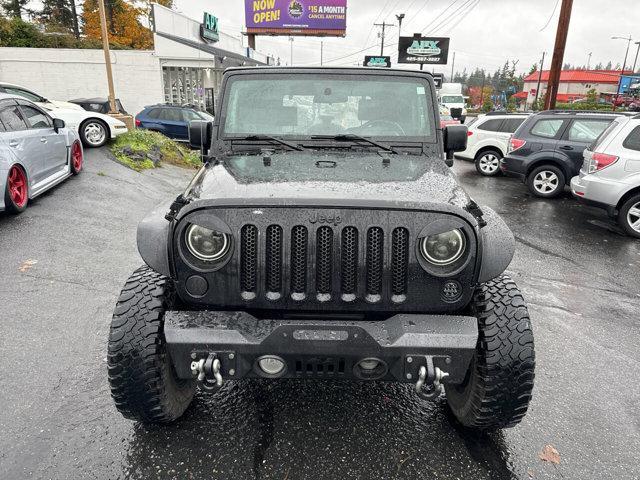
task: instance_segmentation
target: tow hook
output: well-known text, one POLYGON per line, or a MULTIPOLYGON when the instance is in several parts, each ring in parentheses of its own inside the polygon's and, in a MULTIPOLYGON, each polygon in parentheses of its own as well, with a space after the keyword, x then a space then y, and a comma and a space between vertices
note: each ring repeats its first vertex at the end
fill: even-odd
POLYGON ((191 362, 191 370, 193 375, 197 375, 197 379, 200 383, 201 387, 206 390, 211 391, 219 389, 223 383, 223 379, 220 370, 221 365, 219 360, 216 355, 212 353, 206 359, 202 359, 191 362))
POLYGON ((444 391, 444 387, 441 382, 449 374, 434 366, 432 357, 428 356, 426 358, 427 367, 421 366, 419 370, 418 379, 415 386, 417 394, 422 398, 428 400, 433 400, 440 396, 444 391))

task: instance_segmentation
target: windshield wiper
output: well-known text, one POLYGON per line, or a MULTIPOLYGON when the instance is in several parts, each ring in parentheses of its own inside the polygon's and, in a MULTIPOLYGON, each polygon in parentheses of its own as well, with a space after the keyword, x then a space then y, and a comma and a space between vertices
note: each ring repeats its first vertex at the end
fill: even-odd
POLYGON ((341 134, 337 135, 312 135, 310 139, 319 140, 323 139, 334 140, 339 142, 348 141, 358 141, 368 143, 381 149, 385 151, 397 154, 398 152, 389 146, 383 144, 366 137, 354 134, 341 134))
POLYGON ((268 141, 272 143, 280 144, 288 147, 294 150, 303 151, 304 149, 303 147, 297 144, 294 144, 280 138, 268 135, 260 134, 256 134, 243 137, 232 137, 231 140, 261 141, 268 141))

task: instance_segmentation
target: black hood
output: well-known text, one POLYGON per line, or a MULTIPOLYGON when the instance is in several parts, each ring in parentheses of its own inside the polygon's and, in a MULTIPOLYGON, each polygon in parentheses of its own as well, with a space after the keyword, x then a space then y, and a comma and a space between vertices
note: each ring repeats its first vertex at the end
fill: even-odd
POLYGON ((362 152, 324 152, 310 151, 263 154, 236 155, 227 157, 221 162, 206 166, 196 177, 185 193, 185 198, 194 203, 234 205, 291 205, 372 206, 409 209, 463 209, 469 204, 470 198, 457 182, 455 175, 446 165, 443 159, 417 155, 362 152))

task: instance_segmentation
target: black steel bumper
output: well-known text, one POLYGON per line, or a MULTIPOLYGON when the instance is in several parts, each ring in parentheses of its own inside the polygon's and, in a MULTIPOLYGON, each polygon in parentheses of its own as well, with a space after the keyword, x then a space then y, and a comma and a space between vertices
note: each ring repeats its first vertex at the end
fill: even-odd
POLYGON ((165 316, 165 336, 168 350, 179 378, 194 378, 190 365, 213 354, 220 360, 220 372, 225 380, 245 378, 312 378, 416 382, 420 367, 427 364, 427 356, 432 358, 434 366, 449 374, 445 383, 458 383, 462 382, 476 347, 478 332, 476 318, 463 316, 399 314, 383 321, 307 320, 279 320, 259 319, 245 312, 185 311, 168 311, 165 316), (258 359, 264 355, 280 357, 287 366, 282 373, 269 377, 258 367, 258 359), (357 365, 362 359, 379 359, 384 367, 373 372, 364 371, 357 365))

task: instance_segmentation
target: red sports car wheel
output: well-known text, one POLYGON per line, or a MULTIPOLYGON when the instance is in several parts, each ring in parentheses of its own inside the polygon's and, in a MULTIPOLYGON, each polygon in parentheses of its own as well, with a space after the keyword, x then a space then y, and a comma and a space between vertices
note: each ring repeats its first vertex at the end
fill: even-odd
POLYGON ((83 164, 83 151, 79 141, 73 143, 71 151, 71 168, 73 174, 77 174, 81 171, 83 164))
POLYGON ((19 165, 15 165, 10 168, 7 180, 7 185, 5 195, 5 204, 7 209, 15 213, 19 213, 25 209, 28 201, 28 185, 26 176, 23 169, 19 165))

